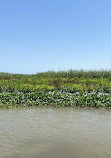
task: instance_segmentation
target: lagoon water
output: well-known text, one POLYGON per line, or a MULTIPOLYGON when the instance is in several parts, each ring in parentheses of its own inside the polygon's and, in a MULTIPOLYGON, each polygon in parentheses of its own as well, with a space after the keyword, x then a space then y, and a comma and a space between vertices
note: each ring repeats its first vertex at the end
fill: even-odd
POLYGON ((104 109, 82 108, 74 108, 70 107, 70 108, 63 107, 59 108, 51 107, 37 107, 35 108, 30 108, 12 109, 8 110, 6 109, 0 109, 0 158, 111 158, 111 111, 104 109))

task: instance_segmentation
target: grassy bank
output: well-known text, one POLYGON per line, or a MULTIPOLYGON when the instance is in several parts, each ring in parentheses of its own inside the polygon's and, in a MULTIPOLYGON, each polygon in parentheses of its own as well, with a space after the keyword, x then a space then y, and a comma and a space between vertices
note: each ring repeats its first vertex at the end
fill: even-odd
POLYGON ((74 70, 70 70, 68 71, 64 71, 56 72, 50 71, 43 73, 39 73, 31 75, 21 74, 16 74, 0 73, 0 106, 8 106, 6 107, 15 106, 33 106, 46 105, 50 104, 56 106, 84 106, 103 107, 103 106, 107 107, 111 107, 111 71, 87 71, 79 70, 81 71, 74 70))

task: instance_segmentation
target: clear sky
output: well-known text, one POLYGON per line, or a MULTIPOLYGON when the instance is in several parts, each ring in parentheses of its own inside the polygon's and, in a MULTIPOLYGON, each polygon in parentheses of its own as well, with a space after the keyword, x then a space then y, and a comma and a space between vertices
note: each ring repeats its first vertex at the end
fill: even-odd
POLYGON ((90 70, 91 69, 111 69, 111 0, 0 0, 0 72, 23 73, 31 73, 42 72, 50 70, 59 71, 59 70, 78 69, 90 70))

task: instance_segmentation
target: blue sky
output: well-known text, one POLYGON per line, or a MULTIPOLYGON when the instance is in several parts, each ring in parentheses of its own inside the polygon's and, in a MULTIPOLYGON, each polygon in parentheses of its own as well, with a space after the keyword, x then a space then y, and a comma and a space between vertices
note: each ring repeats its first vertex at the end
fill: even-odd
POLYGON ((0 72, 23 73, 31 73, 42 72, 50 70, 59 71, 59 70, 78 69, 90 70, 91 69, 111 69, 111 0, 0 0, 0 72))

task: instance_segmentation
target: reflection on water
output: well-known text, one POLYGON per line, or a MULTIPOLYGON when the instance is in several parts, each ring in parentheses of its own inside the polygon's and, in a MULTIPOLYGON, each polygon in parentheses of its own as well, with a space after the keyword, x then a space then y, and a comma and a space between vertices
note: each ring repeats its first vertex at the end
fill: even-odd
POLYGON ((0 158, 58 158, 111 158, 111 112, 105 109, 77 108, 63 108, 39 107, 34 108, 18 109, 5 110, 1 109, 0 112, 0 158))

